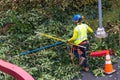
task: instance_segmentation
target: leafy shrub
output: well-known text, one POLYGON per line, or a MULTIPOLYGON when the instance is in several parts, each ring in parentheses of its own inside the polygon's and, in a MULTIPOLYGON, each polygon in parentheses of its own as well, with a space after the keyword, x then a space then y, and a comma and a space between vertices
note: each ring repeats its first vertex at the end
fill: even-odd
MULTIPOLYGON (((52 36, 59 37, 65 40, 66 40, 71 37, 73 32, 72 31, 75 25, 72 22, 72 18, 73 14, 78 13, 85 15, 88 20, 85 21, 91 25, 95 25, 95 28, 98 24, 97 17, 98 13, 97 8, 97 0, 81 0, 83 1, 75 0, 43 0, 45 1, 39 0, 36 1, 32 0, 28 1, 20 0, 12 0, 14 1, 9 0, 3 1, 5 0, 1 0, 0 5, 5 4, 0 8, 2 11, 0 17, 1 18, 0 23, 0 28, 2 28, 4 24, 9 23, 7 22, 14 23, 8 30, 7 30, 5 35, 7 35, 5 41, 0 43, 1 48, 0 49, 0 58, 5 59, 8 61, 21 67, 30 73, 37 80, 42 80, 46 79, 46 80, 50 79, 57 80, 55 79, 68 80, 72 79, 76 76, 80 78, 81 78, 81 75, 79 71, 81 68, 77 66, 73 66, 71 62, 70 57, 68 54, 70 47, 69 45, 65 44, 58 46, 29 55, 22 56, 20 57, 16 56, 23 52, 30 50, 36 49, 36 48, 45 46, 57 42, 56 40, 50 39, 46 37, 40 36, 36 36, 35 32, 39 31, 47 34, 52 36)), ((109 30, 108 32, 108 36, 106 39, 100 40, 92 37, 90 37, 94 35, 91 35, 89 37, 91 45, 91 51, 93 51, 105 49, 115 49, 116 52, 118 56, 120 56, 119 45, 120 43, 118 44, 114 44, 120 42, 119 31, 119 21, 117 22, 112 23, 114 22, 109 23, 114 25, 113 26, 109 25, 106 22, 105 28, 109 30), (116 27, 117 29, 118 31, 116 31, 116 27)), ((97 70, 95 68, 102 67, 104 62, 104 58, 92 58, 88 56, 89 63, 91 66, 91 71, 97 70)), ((103 5, 104 12, 109 11, 111 10, 109 9, 114 7, 111 4, 112 0, 104 0, 103 3, 104 7, 103 5)), ((116 22, 120 18, 115 18, 116 22)), ((117 0, 112 1, 115 3, 117 0)), ((110 17, 110 21, 112 21, 110 17)), ((90 54, 89 52, 88 55, 90 54)), ((77 64, 77 59, 76 62, 77 64)))

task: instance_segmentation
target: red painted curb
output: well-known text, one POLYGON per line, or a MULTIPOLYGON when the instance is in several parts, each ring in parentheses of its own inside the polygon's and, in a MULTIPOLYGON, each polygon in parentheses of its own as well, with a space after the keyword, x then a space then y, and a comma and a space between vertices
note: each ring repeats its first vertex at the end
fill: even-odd
POLYGON ((0 60, 0 71, 4 72, 10 75, 11 75, 17 79, 15 80, 34 80, 34 78, 29 74, 21 68, 16 65, 10 63, 3 60, 0 60))

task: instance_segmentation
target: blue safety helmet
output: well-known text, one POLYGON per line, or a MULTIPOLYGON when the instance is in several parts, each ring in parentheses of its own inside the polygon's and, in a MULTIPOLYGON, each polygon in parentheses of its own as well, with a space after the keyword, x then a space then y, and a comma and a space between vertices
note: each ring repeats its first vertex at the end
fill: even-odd
POLYGON ((73 19, 76 23, 77 20, 78 22, 82 20, 82 16, 79 14, 75 14, 77 15, 74 15, 73 19))

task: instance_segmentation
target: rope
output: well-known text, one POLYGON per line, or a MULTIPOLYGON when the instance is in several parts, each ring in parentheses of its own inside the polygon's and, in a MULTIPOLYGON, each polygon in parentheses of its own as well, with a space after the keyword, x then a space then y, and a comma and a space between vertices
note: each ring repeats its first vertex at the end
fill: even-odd
POLYGON ((57 42, 57 43, 49 45, 44 47, 38 48, 34 50, 29 50, 31 51, 24 52, 18 55, 21 56, 28 54, 34 53, 45 49, 59 45, 65 43, 63 42, 57 42))

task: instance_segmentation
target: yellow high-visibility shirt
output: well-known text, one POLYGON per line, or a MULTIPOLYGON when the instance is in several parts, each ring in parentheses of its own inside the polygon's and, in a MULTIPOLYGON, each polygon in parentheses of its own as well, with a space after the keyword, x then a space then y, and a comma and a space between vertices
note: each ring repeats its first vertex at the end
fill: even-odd
POLYGON ((83 41, 87 39, 87 31, 91 32, 92 34, 93 31, 91 27, 85 24, 79 24, 81 25, 77 25, 74 29, 73 35, 72 38, 69 39, 68 42, 73 42, 77 45, 81 43, 83 41), (79 29, 80 29, 80 30, 79 31, 79 29))

